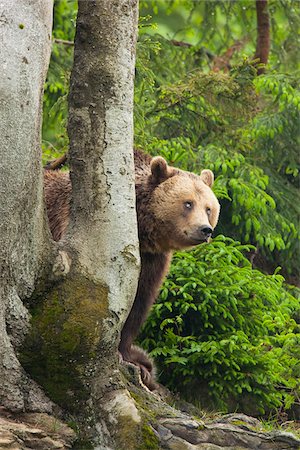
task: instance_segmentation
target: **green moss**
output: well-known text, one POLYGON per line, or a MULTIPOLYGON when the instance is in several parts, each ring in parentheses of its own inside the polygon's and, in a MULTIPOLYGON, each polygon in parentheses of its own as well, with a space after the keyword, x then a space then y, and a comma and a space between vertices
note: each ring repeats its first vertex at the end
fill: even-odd
POLYGON ((237 420, 233 420, 230 422, 232 425, 241 426, 247 426, 249 428, 254 428, 250 426, 249 423, 245 422, 246 421, 239 420, 235 419, 237 420))
POLYGON ((118 424, 116 436, 116 442, 118 450, 159 450, 159 442, 158 438, 148 422, 141 423, 137 423, 133 421, 127 416, 120 416, 118 419, 118 424))
POLYGON ((118 426, 116 434, 116 438, 117 448, 120 450, 129 450, 127 449, 138 450, 138 445, 140 434, 140 425, 132 420, 127 416, 118 416, 118 426))
POLYGON ((140 395, 136 392, 130 391, 131 398, 132 397, 135 401, 135 402, 143 408, 145 408, 145 400, 143 396, 144 395, 140 395))
POLYGON ((156 412, 153 403, 157 404, 157 400, 152 400, 152 394, 149 395, 146 391, 140 390, 139 388, 133 387, 129 392, 131 397, 135 401, 135 405, 141 418, 141 422, 139 423, 135 422, 129 415, 119 415, 118 420, 118 424, 115 428, 115 436, 116 448, 119 450, 155 450, 159 449, 159 441, 154 431, 151 426, 151 423, 156 423, 156 412))
POLYGON ((157 450, 160 448, 159 444, 159 440, 158 438, 151 427, 150 425, 144 424, 142 428, 142 445, 137 449, 142 450, 157 450))
POLYGON ((76 441, 74 445, 73 443, 72 449, 75 450, 90 450, 95 448, 94 444, 89 441, 79 439, 81 440, 76 441))
POLYGON ((87 389, 83 386, 81 376, 84 372, 88 361, 95 356, 102 337, 102 319, 107 317, 108 302, 106 289, 101 286, 92 283, 83 277, 77 276, 64 281, 56 285, 43 297, 35 301, 35 307, 31 310, 32 316, 32 330, 27 338, 20 355, 20 360, 23 366, 38 383, 42 385, 52 400, 71 411, 77 410, 82 401, 88 397, 87 389))
POLYGON ((130 394, 131 396, 135 401, 140 410, 142 411, 144 416, 150 421, 155 420, 156 416, 160 415, 160 411, 158 409, 158 405, 155 401, 155 408, 151 397, 149 398, 148 392, 138 389, 132 390, 134 389, 129 389, 130 394))

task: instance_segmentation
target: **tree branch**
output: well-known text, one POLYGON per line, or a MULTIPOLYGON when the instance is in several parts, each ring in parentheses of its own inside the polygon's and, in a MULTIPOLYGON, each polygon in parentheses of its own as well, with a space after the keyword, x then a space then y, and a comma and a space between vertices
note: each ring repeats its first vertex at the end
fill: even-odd
POLYGON ((53 39, 53 43, 66 45, 69 46, 74 46, 74 42, 72 41, 66 40, 55 38, 53 39))
POLYGON ((65 154, 58 158, 54 160, 47 162, 47 163, 44 167, 44 169, 49 170, 57 170, 64 166, 66 164, 68 156, 67 157, 67 153, 65 153, 65 154))

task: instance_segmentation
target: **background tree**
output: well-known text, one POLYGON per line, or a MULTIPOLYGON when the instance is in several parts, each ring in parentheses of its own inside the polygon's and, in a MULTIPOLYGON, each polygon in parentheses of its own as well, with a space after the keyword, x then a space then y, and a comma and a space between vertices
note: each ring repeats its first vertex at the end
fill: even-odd
MULTIPOLYGON (((268 0, 257 0, 256 3, 257 28, 257 39, 255 55, 259 62, 266 66, 268 62, 269 53, 270 49, 270 19, 268 9, 268 0)), ((264 68, 258 68, 257 71, 258 74, 264 73, 265 69, 264 68)))

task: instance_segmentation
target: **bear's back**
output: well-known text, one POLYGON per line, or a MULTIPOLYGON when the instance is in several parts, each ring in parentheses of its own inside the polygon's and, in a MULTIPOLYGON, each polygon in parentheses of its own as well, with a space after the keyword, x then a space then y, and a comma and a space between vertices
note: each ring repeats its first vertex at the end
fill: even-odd
POLYGON ((44 192, 50 229, 54 240, 57 241, 62 237, 69 223, 71 191, 71 185, 69 173, 67 172, 44 170, 44 192))
POLYGON ((150 155, 143 152, 139 150, 135 149, 134 151, 134 155, 135 177, 135 183, 138 184, 145 183, 148 178, 151 174, 150 164, 152 159, 150 155))

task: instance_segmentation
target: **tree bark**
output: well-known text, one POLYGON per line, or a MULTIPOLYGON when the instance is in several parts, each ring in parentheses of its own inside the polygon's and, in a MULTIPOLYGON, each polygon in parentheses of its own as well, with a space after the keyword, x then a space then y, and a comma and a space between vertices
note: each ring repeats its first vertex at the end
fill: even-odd
POLYGON ((139 271, 139 248, 135 207, 135 194, 133 148, 133 98, 136 38, 137 34, 138 0, 92 1, 79 0, 74 55, 74 64, 71 77, 69 101, 69 124, 70 150, 69 154, 73 195, 70 224, 65 245, 73 260, 71 278, 88 277, 90 281, 87 290, 94 291, 101 305, 97 313, 97 331, 94 337, 97 356, 89 366, 93 376, 87 376, 90 393, 90 407, 93 412, 94 424, 97 435, 94 439, 103 449, 107 447, 122 448, 122 427, 112 426, 111 419, 104 424, 104 417, 113 416, 119 424, 123 417, 117 405, 125 403, 128 414, 126 422, 136 428, 137 410, 122 382, 118 370, 117 351, 121 329, 135 297, 139 271))
POLYGON ((43 187, 40 149, 41 111, 43 87, 49 62, 51 45, 52 11, 52 0, 40 1, 5 0, 1 2, 0 39, 1 43, 0 64, 1 69, 0 88, 0 134, 1 138, 0 183, 1 198, 0 209, 0 378, 0 403, 12 410, 32 409, 47 410, 51 409, 51 405, 40 390, 26 375, 17 358, 13 347, 17 347, 21 342, 28 327, 29 315, 21 300, 30 296, 38 279, 47 265, 51 252, 50 241, 46 226, 42 193, 43 187))
POLYGON ((69 121, 68 128, 70 140, 69 158, 72 187, 71 218, 67 232, 60 244, 60 258, 54 269, 56 281, 36 303, 32 323, 32 330, 22 355, 24 366, 45 389, 52 399, 75 417, 83 440, 80 444, 84 449, 87 441, 92 441, 102 449, 111 448, 128 448, 128 442, 124 440, 123 421, 133 436, 137 435, 140 419, 136 406, 125 387, 123 376, 119 370, 118 347, 121 329, 135 297, 139 272, 139 247, 135 206, 135 192, 133 150, 133 92, 138 10, 138 0, 79 0, 74 52, 74 62, 71 78, 69 100, 69 121))
POLYGON ((265 72, 265 68, 268 62, 269 53, 270 49, 270 21, 268 9, 268 0, 256 0, 257 27, 257 39, 256 50, 254 59, 259 59, 258 63, 263 64, 264 67, 258 67, 257 74, 259 75, 265 72))
POLYGON ((76 263, 80 269, 108 290, 108 308, 112 314, 105 335, 109 342, 115 339, 131 305, 136 291, 139 267, 139 249, 135 208, 135 192, 133 150, 133 98, 135 58, 135 49, 137 33, 138 0, 119 0, 112 2, 108 0, 94 0, 89 2, 79 0, 74 59, 69 96, 69 115, 70 161, 73 196, 69 234, 69 245, 76 254, 76 263))

